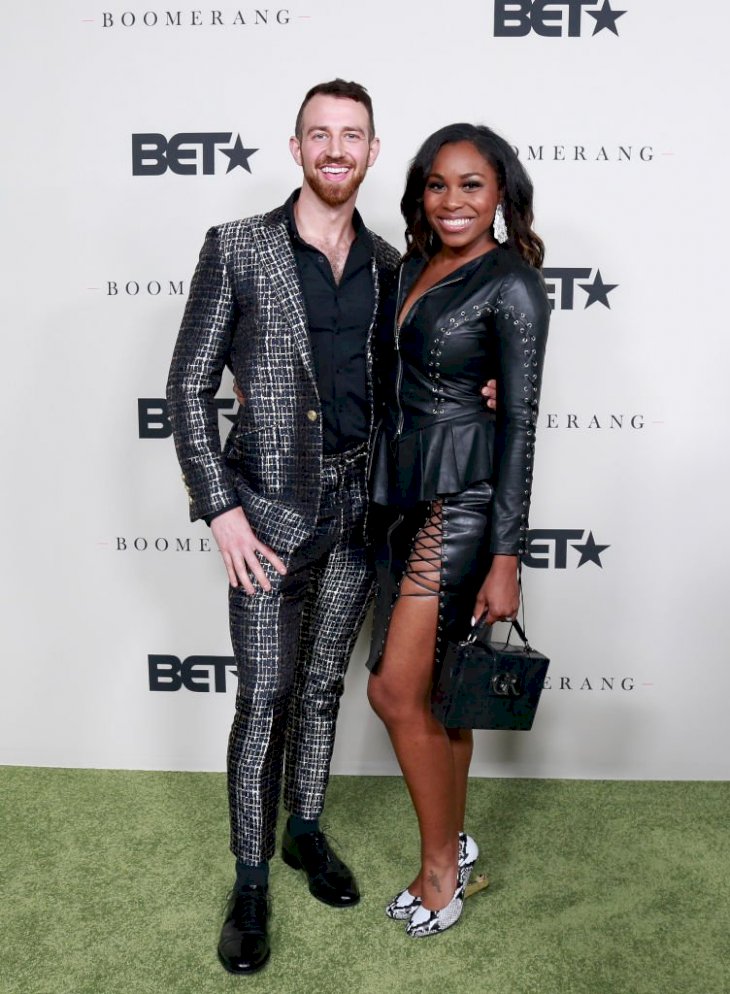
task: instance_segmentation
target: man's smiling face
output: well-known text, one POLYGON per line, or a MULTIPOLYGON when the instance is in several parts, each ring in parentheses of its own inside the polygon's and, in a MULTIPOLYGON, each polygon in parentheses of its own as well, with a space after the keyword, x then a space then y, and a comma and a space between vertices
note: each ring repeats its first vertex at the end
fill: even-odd
POLYGON ((301 139, 290 139, 290 149, 296 161, 302 166, 305 184, 326 204, 333 207, 344 204, 355 195, 366 174, 368 167, 374 163, 378 153, 379 143, 370 133, 368 112, 364 105, 352 99, 318 94, 307 103, 303 111, 301 139))

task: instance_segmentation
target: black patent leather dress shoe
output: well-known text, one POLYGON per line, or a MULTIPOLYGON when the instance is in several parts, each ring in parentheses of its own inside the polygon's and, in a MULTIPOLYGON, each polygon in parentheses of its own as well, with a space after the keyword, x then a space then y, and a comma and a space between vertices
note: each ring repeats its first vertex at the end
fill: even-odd
POLYGON ((316 898, 326 904, 335 907, 348 907, 357 904, 360 899, 359 891, 353 874, 334 852, 323 833, 318 831, 292 836, 287 829, 284 833, 282 847, 282 859, 292 868, 304 870, 307 875, 310 893, 316 898))
POLYGON ((269 959, 270 949, 267 930, 268 908, 268 889, 261 886, 247 885, 236 888, 231 896, 218 947, 218 957, 225 969, 231 974, 251 974, 261 969, 269 959))

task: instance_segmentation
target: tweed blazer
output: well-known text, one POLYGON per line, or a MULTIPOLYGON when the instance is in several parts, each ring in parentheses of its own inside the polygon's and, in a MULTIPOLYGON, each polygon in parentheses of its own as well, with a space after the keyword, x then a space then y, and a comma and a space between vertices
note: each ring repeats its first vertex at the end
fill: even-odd
MULTIPOLYGON (((240 504, 257 536, 276 550, 291 552, 312 535, 320 499, 323 444, 321 414, 303 294, 283 206, 269 213, 223 224, 209 229, 192 282, 170 369, 167 390, 168 407, 177 452, 189 498, 191 521, 240 504), (225 367, 229 365, 246 399, 221 451, 215 396, 225 367)), ((374 247, 372 266, 374 297, 368 348, 368 380, 372 410, 372 367, 370 342, 384 282, 393 275, 399 260, 399 253, 373 232, 368 232, 374 247)))

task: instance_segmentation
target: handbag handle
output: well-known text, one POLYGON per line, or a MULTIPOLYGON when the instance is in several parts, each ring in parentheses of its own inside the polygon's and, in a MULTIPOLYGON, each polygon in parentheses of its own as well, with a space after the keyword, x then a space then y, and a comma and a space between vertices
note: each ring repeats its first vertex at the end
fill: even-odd
MULTIPOLYGON (((491 639, 491 633, 492 625, 486 622, 487 611, 477 620, 465 642, 471 644, 478 641, 483 642, 489 642, 491 639)), ((524 645, 527 651, 532 651, 525 633, 518 620, 512 619, 505 645, 509 643, 513 628, 524 645)))
POLYGON ((514 618, 511 623, 510 632, 509 630, 506 642, 508 643, 513 629, 516 631, 518 636, 523 643, 527 651, 531 650, 527 637, 517 618, 514 618))

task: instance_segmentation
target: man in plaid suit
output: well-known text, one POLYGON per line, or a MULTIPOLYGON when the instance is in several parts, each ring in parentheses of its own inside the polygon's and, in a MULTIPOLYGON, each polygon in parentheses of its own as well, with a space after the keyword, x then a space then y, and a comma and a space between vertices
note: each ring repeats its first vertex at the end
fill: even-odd
POLYGON ((228 572, 231 634, 239 676, 235 716, 229 742, 228 771, 232 850, 236 858, 236 880, 217 952, 229 973, 252 973, 268 960, 268 862, 274 853, 276 816, 284 763, 284 803, 289 812, 281 855, 290 866, 305 870, 312 895, 328 904, 345 908, 360 900, 355 879, 322 834, 318 820, 323 807, 344 673, 368 604, 372 584, 363 535, 367 444, 373 421, 370 340, 383 287, 398 265, 398 252, 365 227, 355 209, 357 190, 378 153, 370 97, 360 85, 337 80, 312 88, 301 106, 290 150, 303 171, 302 187, 282 207, 263 215, 219 225, 208 232, 192 284, 170 371, 168 400, 177 451, 189 495, 191 518, 208 521, 228 572), (226 364, 230 366, 245 400, 221 453, 214 400, 226 364))

